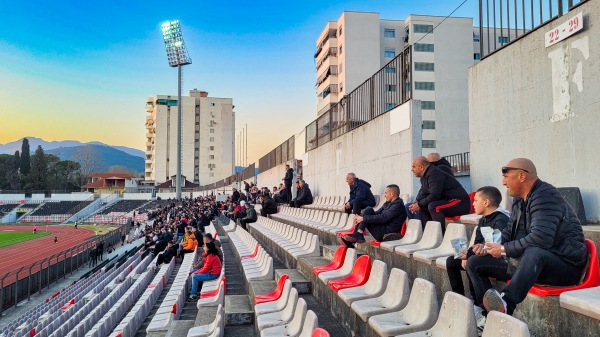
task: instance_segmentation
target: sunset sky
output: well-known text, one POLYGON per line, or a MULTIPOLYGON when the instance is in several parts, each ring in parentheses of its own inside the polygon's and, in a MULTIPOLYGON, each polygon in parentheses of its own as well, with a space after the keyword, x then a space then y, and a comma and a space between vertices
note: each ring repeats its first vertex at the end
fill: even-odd
MULTIPOLYGON (((258 1, 250 3, 246 1, 61 1, 57 2, 0 0, 3 14, 0 27, 0 143, 7 143, 25 136, 35 136, 49 141, 58 140, 100 141, 109 144, 145 149, 145 98, 158 94, 177 94, 177 71, 168 66, 160 26, 164 21, 179 19, 182 24, 183 33, 193 64, 184 67, 183 94, 194 88, 208 91, 212 97, 233 97, 238 129, 247 123, 249 130, 249 163, 253 162, 291 136, 299 132, 316 117, 315 68, 313 56, 316 39, 328 20, 337 20, 344 10, 380 12, 382 19, 403 19, 410 14, 447 15, 463 0, 409 1, 258 1)), ((453 15, 475 17, 478 2, 471 0, 453 15)))

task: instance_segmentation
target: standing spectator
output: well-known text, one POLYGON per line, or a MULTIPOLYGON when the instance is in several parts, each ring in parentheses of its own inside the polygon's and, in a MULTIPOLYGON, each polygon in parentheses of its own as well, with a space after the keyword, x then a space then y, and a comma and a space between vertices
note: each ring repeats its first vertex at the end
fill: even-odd
POLYGON ((104 247, 105 243, 104 240, 102 240, 98 243, 97 248, 97 254, 101 262, 103 259, 104 247))
POLYGON ((306 184, 304 180, 300 180, 298 186, 299 186, 299 190, 298 195, 295 199, 290 202, 290 206, 292 207, 296 207, 297 208, 302 206, 303 205, 312 204, 313 200, 312 194, 308 184, 306 184))
POLYGON ((178 244, 181 242, 185 234, 186 227, 186 223, 183 221, 179 221, 177 227, 177 233, 175 238, 176 242, 174 243, 178 244))
POLYGON ((443 171, 453 176, 454 176, 454 172, 453 171, 450 163, 438 153, 432 153, 428 154, 427 159, 430 163, 432 165, 443 171))
POLYGON ((95 248, 90 250, 89 255, 90 259, 88 267, 91 267, 96 266, 97 262, 97 248, 95 248))
POLYGON ((257 221, 257 215, 253 205, 249 203, 246 203, 245 206, 246 212, 246 216, 242 219, 240 220, 240 224, 243 229, 247 231, 247 224, 249 223, 253 223, 257 221))
POLYGON ((292 183, 294 176, 294 170, 289 167, 291 166, 287 164, 285 165, 286 171, 285 176, 282 180, 284 181, 285 188, 286 190, 287 198, 286 202, 290 202, 292 200, 291 195, 292 195, 291 190, 292 183))
POLYGON ((423 228, 428 221, 438 221, 442 226, 442 231, 445 232, 445 217, 465 215, 469 213, 471 205, 469 196, 460 183, 452 176, 431 165, 424 156, 416 158, 412 165, 412 171, 416 177, 420 178, 421 184, 421 188, 414 202, 409 206, 409 210, 414 213, 419 212, 423 228))
POLYGON ((247 181, 244 181, 244 190, 246 194, 247 200, 249 200, 250 196, 250 186, 247 181))
POLYGON ((354 173, 348 173, 346 177, 346 181, 350 188, 350 196, 349 200, 345 204, 345 212, 348 214, 353 214, 360 215, 362 210, 368 207, 375 207, 376 204, 375 199, 370 189, 371 185, 367 182, 363 180, 358 179, 354 173))
POLYGON ((222 267, 221 263, 217 255, 217 249, 214 243, 210 242, 204 245, 204 255, 203 253, 204 264, 202 268, 192 273, 192 288, 190 292, 189 300, 197 300, 200 284, 199 286, 200 282, 203 282, 212 280, 217 279, 220 275, 222 267))
POLYGON ((233 187, 233 190, 231 198, 232 202, 236 203, 237 202, 238 202, 240 198, 240 194, 235 187, 234 189, 233 187))

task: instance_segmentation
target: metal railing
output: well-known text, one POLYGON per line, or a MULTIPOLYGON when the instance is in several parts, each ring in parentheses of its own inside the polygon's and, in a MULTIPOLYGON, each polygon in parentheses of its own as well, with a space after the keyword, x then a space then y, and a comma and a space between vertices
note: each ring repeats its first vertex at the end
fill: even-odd
POLYGON ((470 152, 463 153, 445 156, 444 157, 450 164, 453 172, 455 176, 463 176, 470 175, 470 152))
POLYGON ((271 151, 259 159, 258 163, 259 169, 259 173, 261 173, 295 158, 295 140, 294 135, 271 151))
POLYGON ((104 239, 106 249, 117 244, 121 241, 121 235, 125 233, 128 225, 124 225, 104 235, 90 238, 77 246, 49 256, 43 259, 22 267, 16 270, 10 271, 0 276, 0 316, 2 315, 2 311, 12 307, 16 307, 21 300, 30 299, 32 294, 41 293, 44 288, 49 288, 51 284, 63 278, 77 270, 89 261, 89 254, 91 249, 95 249, 98 243, 104 239))
MULTIPOLYGON (((364 124, 411 99, 412 78, 411 74, 412 54, 412 48, 410 45, 372 76, 311 123, 306 128, 306 151, 310 151, 331 140, 364 124)), ((263 172, 263 164, 259 161, 259 169, 263 172)))
POLYGON ((492 0, 491 0, 479 0, 479 41, 482 58, 488 56, 496 51, 528 34, 552 20, 562 16, 581 4, 590 0, 492 0))

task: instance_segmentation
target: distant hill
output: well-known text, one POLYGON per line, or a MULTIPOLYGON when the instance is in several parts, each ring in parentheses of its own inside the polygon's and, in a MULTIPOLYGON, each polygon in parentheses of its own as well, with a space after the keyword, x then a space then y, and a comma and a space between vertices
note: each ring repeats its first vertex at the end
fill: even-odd
MULTIPOLYGON (((91 150, 85 149, 89 151, 92 151, 99 161, 99 171, 106 171, 111 166, 123 166, 137 173, 141 173, 144 172, 144 158, 136 156, 133 156, 125 152, 109 146, 97 145, 87 145, 91 146, 91 150)), ((46 153, 56 155, 62 160, 76 160, 75 156, 78 151, 87 147, 85 146, 76 146, 72 147, 64 147, 48 150, 44 149, 46 153)))
MULTIPOLYGON (((32 137, 25 137, 29 140, 31 154, 40 144, 46 153, 50 150, 61 148, 67 148, 81 146, 89 144, 111 147, 124 152, 132 156, 144 158, 145 154, 143 151, 136 149, 123 146, 117 146, 109 145, 99 142, 93 141, 95 142, 84 143, 72 140, 58 141, 46 141, 40 138, 32 137)), ((14 154, 18 150, 20 152, 23 138, 6 144, 0 144, 0 154, 14 154)))

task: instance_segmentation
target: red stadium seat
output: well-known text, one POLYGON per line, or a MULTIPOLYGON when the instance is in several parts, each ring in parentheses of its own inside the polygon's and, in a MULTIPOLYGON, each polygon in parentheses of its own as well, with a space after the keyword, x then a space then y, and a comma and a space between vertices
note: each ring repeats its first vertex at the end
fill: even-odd
POLYGON ((288 274, 284 274, 280 278, 276 287, 274 291, 270 293, 257 295, 255 297, 255 304, 257 304, 275 301, 279 300, 282 294, 284 286, 285 281, 288 279, 288 274))
POLYGON ((205 298, 217 296, 219 292, 221 287, 224 287, 225 293, 226 291, 226 277, 222 277, 218 287, 215 290, 207 292, 201 293, 200 298, 205 298))
POLYGON ((355 287, 364 285, 368 280, 371 270, 370 255, 361 255, 357 260, 353 268, 351 275, 343 279, 329 281, 329 287, 336 292, 343 289, 355 287))
MULTIPOLYGON (((470 204, 470 210, 468 214, 474 214, 475 212, 473 204, 474 200, 474 195, 475 197, 476 192, 471 192, 470 194, 469 192, 470 204)), ((461 216, 456 216, 452 217, 446 217, 445 220, 450 221, 459 221, 461 216)))
POLYGON ((330 337, 330 334, 325 330, 321 328, 316 328, 313 332, 311 336, 312 337, 330 337))
POLYGON ((261 244, 257 244, 252 254, 251 255, 243 256, 241 258, 242 260, 247 259, 255 258, 258 252, 260 245, 261 244))
POLYGON ((317 275, 323 272, 339 269, 343 264, 347 248, 346 246, 340 246, 336 251, 333 258, 332 262, 327 265, 314 267, 313 272, 317 275))

